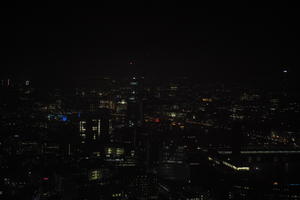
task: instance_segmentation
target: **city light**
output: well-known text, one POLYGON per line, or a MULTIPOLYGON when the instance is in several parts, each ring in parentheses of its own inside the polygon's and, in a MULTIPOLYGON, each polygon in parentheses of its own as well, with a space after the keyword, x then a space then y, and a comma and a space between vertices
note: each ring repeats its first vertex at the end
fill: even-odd
POLYGON ((299 8, 281 1, 278 9, 273 4, 264 9, 263 0, 252 7, 243 1, 241 8, 235 8, 235 3, 228 1, 219 2, 205 1, 199 6, 178 4, 164 6, 162 1, 155 5, 131 9, 133 4, 127 0, 120 8, 127 12, 122 15, 116 11, 119 3, 114 2, 111 10, 107 7, 101 9, 93 5, 86 6, 86 1, 81 1, 79 6, 61 1, 59 5, 47 6, 39 10, 25 0, 19 8, 9 6, 1 11, 2 43, 0 85, 0 199, 13 199, 55 200, 70 199, 156 200, 165 199, 198 200, 273 199, 300 200, 300 97, 298 80, 300 76, 298 49, 299 35, 297 30, 299 8), (158 15, 156 8, 163 11, 158 15), (103 11, 108 11, 107 15, 102 15, 103 11), (136 15, 135 10, 143 12, 136 15))

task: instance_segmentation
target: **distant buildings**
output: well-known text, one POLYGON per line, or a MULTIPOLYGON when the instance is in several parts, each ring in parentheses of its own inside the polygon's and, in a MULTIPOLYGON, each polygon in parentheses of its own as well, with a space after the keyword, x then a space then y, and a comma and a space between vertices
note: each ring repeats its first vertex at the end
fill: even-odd
POLYGON ((300 107, 299 100, 294 96, 286 95, 281 91, 267 91, 258 89, 238 87, 227 87, 216 85, 204 86, 200 84, 192 84, 188 81, 166 80, 156 83, 136 76, 119 80, 105 77, 103 83, 92 88, 50 89, 33 88, 31 81, 2 80, 1 84, 0 113, 0 169, 4 178, 0 180, 0 195, 13 199, 25 196, 25 192, 33 196, 49 199, 75 198, 82 199, 113 199, 117 200, 132 199, 179 199, 194 200, 217 199, 297 199, 299 195, 298 173, 300 152, 299 145, 299 119, 300 107))

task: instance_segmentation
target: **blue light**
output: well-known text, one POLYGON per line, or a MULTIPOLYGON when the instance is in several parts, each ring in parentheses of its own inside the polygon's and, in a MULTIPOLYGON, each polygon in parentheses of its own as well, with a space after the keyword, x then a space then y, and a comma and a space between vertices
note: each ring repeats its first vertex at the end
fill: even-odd
POLYGON ((68 116, 62 116, 62 119, 61 120, 65 122, 68 120, 67 117, 68 116))
POLYGON ((81 112, 78 112, 78 118, 82 117, 81 116, 81 112))

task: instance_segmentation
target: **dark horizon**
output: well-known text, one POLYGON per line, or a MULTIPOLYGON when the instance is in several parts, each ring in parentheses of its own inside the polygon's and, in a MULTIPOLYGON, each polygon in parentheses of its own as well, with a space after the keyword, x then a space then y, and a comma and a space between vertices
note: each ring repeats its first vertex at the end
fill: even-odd
MULTIPOLYGON (((175 5, 168 9, 163 5, 154 6, 158 12, 151 12, 152 6, 147 9, 129 8, 127 13, 123 15, 117 11, 107 15, 102 12, 105 8, 91 7, 87 8, 84 4, 80 9, 77 4, 67 9, 60 7, 29 8, 25 10, 20 4, 3 10, 1 23, 4 34, 3 38, 1 66, 1 72, 2 76, 23 77, 50 81, 58 79, 67 79, 86 78, 109 74, 119 76, 135 73, 145 74, 150 76, 158 74, 165 76, 171 75, 195 76, 199 75, 199 79, 209 81, 214 80, 218 81, 245 80, 252 81, 277 78, 280 73, 282 65, 286 65, 292 70, 294 77, 299 74, 297 54, 299 43, 296 25, 297 14, 296 10, 287 4, 279 5, 274 3, 268 5, 246 3, 241 3, 239 9, 231 7, 233 3, 224 8, 222 4, 217 7, 208 4, 195 6, 181 5, 175 5)), ((112 7, 106 11, 111 11, 112 7)))

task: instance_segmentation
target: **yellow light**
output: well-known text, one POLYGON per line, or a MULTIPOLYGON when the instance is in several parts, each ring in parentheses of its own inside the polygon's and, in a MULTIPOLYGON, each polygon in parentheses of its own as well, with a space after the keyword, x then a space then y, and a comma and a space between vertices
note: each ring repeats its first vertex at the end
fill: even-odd
POLYGON ((89 180, 99 180, 102 176, 101 172, 99 171, 101 170, 94 170, 90 172, 89 180))
POLYGON ((237 167, 237 170, 240 171, 249 171, 251 169, 248 167, 237 167))
POLYGON ((124 153, 124 149, 120 148, 117 148, 116 150, 116 154, 119 155, 123 155, 124 153))

